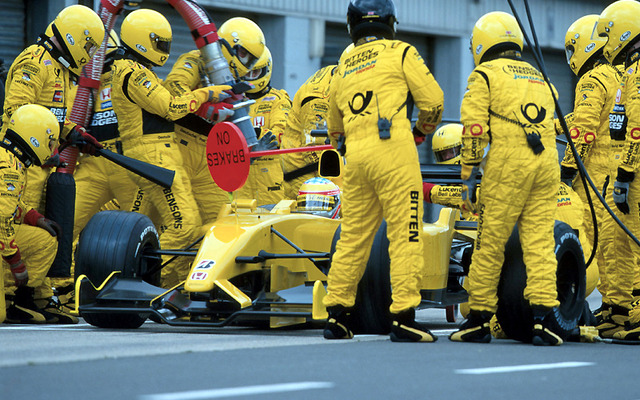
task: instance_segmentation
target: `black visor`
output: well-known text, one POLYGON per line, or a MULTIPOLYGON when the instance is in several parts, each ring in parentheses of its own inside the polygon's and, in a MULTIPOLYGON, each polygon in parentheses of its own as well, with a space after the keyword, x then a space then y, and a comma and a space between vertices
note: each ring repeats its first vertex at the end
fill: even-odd
POLYGON ((440 163, 450 160, 459 155, 460 155, 461 149, 461 145, 457 146, 438 151, 434 151, 434 155, 436 159, 437 162, 440 163))

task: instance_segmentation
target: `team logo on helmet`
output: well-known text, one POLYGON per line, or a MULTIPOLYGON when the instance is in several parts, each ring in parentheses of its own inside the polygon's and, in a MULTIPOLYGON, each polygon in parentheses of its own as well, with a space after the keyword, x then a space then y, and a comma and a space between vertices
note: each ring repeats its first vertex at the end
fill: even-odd
POLYGON ((69 44, 73 46, 75 43, 73 36, 69 33, 66 34, 66 39, 69 44))
POLYGON ((143 46, 140 44, 136 44, 136 48, 140 51, 143 52, 147 52, 147 49, 143 46))
POLYGON ((593 42, 590 43, 590 44, 585 47, 585 53, 588 53, 592 51, 596 46, 597 45, 593 42))
POLYGON ((38 141, 35 137, 30 137, 30 141, 33 146, 37 148, 41 147, 40 146, 40 145, 38 141))
POLYGON ((625 31, 620 37, 620 41, 625 41, 630 38, 631 33, 630 31, 625 31))
POLYGON ((480 54, 482 50, 483 47, 480 43, 476 48, 476 54, 480 54))

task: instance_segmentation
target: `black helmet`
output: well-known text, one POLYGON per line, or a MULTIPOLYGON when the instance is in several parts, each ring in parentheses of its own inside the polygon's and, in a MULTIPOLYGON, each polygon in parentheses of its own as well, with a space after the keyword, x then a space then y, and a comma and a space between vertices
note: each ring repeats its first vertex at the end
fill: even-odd
POLYGON ((354 43, 361 38, 369 35, 380 36, 389 39, 393 39, 395 35, 396 13, 396 9, 393 0, 351 0, 347 12, 347 27, 350 35, 354 43))

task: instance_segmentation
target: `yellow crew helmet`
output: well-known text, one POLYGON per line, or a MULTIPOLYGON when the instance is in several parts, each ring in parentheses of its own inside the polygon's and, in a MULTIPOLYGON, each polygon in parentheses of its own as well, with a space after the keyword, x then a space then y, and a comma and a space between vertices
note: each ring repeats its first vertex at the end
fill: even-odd
POLYGON ((79 76, 82 70, 82 67, 88 63, 102 43, 105 33, 105 27, 99 16, 91 9, 82 5, 72 5, 65 8, 59 13, 51 24, 47 28, 44 35, 56 37, 65 59, 69 64, 68 69, 74 74, 79 76))
POLYGON ((222 45, 222 53, 227 60, 232 74, 238 80, 242 79, 247 73, 253 69, 265 50, 265 38, 263 33, 259 26, 254 22, 247 18, 241 17, 236 17, 228 20, 221 25, 218 31, 219 37, 227 43, 229 47, 222 45))
POLYGON ((162 14, 156 11, 148 9, 139 9, 132 12, 123 20, 120 32, 120 39, 122 44, 126 47, 127 51, 133 52, 138 60, 144 64, 156 66, 163 66, 169 57, 172 39, 172 32, 170 24, 162 14))
POLYGON ((523 45, 523 34, 515 18, 511 15, 505 12, 496 11, 485 14, 477 21, 473 29, 471 39, 471 50, 473 57, 476 66, 486 60, 485 56, 492 55, 505 51, 510 50, 522 51, 523 45))
POLYGON ((7 127, 5 135, 2 142, 2 146, 8 149, 18 156, 18 158, 28 166, 33 164, 39 166, 43 165, 51 156, 53 151, 57 146, 59 137, 60 125, 54 114, 48 109, 40 105, 34 104, 28 104, 20 107, 12 114, 7 127))
POLYGON ((271 80, 272 70, 272 57, 269 49, 265 46, 263 53, 256 63, 253 69, 246 74, 242 79, 253 84, 254 88, 247 91, 249 93, 258 93, 268 87, 271 80))
POLYGON ((598 23, 598 33, 609 37, 603 49, 604 57, 612 64, 617 56, 622 53, 631 44, 636 42, 640 33, 640 3, 634 0, 621 0, 613 3, 604 9, 600 15, 598 23))
POLYGON ((598 15, 593 14, 582 17, 575 21, 568 29, 565 36, 565 50, 567 61, 572 71, 578 76, 582 75, 586 71, 581 71, 584 66, 590 66, 595 59, 602 53, 601 50, 608 40, 599 36, 596 27, 599 19, 598 15))
POLYGON ((437 163, 442 164, 460 164, 462 143, 461 141, 463 128, 463 124, 447 124, 440 127, 434 134, 432 140, 432 148, 437 163))

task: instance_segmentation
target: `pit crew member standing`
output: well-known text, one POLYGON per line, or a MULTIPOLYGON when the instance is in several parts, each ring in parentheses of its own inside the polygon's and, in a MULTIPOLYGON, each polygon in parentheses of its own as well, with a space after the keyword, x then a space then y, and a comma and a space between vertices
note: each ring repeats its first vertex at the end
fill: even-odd
MULTIPOLYGON (((188 115, 175 122, 175 139, 182 155, 184 168, 190 180, 192 193, 198 206, 200 217, 204 225, 214 222, 224 204, 229 203, 229 195, 214 182, 207 166, 206 155, 206 148, 207 136, 211 128, 210 123, 194 115, 188 115)), ((193 50, 183 54, 178 58, 163 84, 172 95, 177 96, 185 95, 195 89, 208 86, 208 79, 205 74, 204 63, 199 50, 193 50)), ((227 109, 223 108, 221 112, 212 118, 218 122, 233 114, 232 109, 227 115, 223 114, 227 109)), ((216 103, 221 105, 232 106, 227 103, 216 103)))
POLYGON ((396 11, 392 0, 352 0, 348 6, 347 23, 355 47, 342 58, 330 86, 329 133, 334 141, 344 134, 346 145, 343 196, 343 218, 341 238, 338 242, 328 278, 328 293, 324 300, 329 316, 323 335, 328 339, 345 339, 353 337, 349 324, 350 308, 354 306, 358 282, 363 274, 374 237, 384 217, 386 221, 389 244, 392 302, 390 309, 392 316, 391 341, 433 342, 437 339, 425 328, 415 322, 415 307, 420 304, 419 277, 423 268, 423 246, 421 235, 422 182, 417 151, 411 129, 408 99, 412 97, 420 111, 416 128, 422 136, 434 131, 441 118, 443 99, 442 91, 417 51, 412 45, 392 39, 395 35, 396 11))
MULTIPOLYGON (((4 109, 2 120, 5 127, 14 111, 24 104, 40 104, 50 109, 58 119, 61 129, 61 139, 81 139, 89 143, 80 149, 85 153, 93 154, 100 144, 81 127, 68 120, 75 93, 75 83, 84 65, 88 63, 100 45, 104 37, 104 25, 96 13, 89 8, 81 5, 72 5, 62 10, 39 38, 36 44, 29 46, 16 57, 7 75, 4 109)), ((30 187, 25 195, 31 205, 38 207, 44 190, 44 184, 49 173, 49 169, 31 168, 29 172, 30 187)), ((0 133, 4 135, 6 127, 0 133)))
MULTIPOLYGON (((272 59, 270 51, 265 46, 265 50, 253 69, 242 78, 246 81, 251 83, 256 87, 247 91, 246 96, 256 102, 251 105, 249 113, 258 138, 268 135, 274 136, 274 140, 280 140, 285 130, 288 112, 291 108, 291 101, 286 90, 271 88, 272 59)), ((279 155, 265 156, 252 160, 249 175, 245 184, 238 191, 237 196, 257 199, 258 205, 275 204, 284 198, 283 175, 282 161, 279 155)))
POLYGON ((481 17, 473 27, 471 47, 476 67, 470 76, 461 109, 463 123, 461 177, 466 188, 463 197, 473 199, 475 192, 475 178, 487 146, 491 142, 482 179, 482 192, 479 201, 479 226, 469 274, 469 315, 458 331, 449 336, 454 341, 490 342, 490 321, 497 308, 497 288, 504 257, 505 245, 517 221, 528 278, 524 294, 534 310, 533 344, 560 345, 563 339, 553 331, 555 320, 553 308, 558 306, 556 287, 556 272, 557 264, 554 252, 554 218, 558 183, 560 178, 553 120, 554 104, 550 89, 539 72, 521 59, 523 35, 514 17, 504 12, 491 12, 481 17))
MULTIPOLYGON (((598 190, 602 191, 609 176, 615 176, 616 170, 609 129, 609 114, 614 105, 616 94, 619 88, 623 69, 607 62, 603 55, 603 48, 607 40, 599 36, 596 29, 599 15, 587 15, 574 22, 569 28, 565 37, 565 48, 570 68, 580 78, 575 91, 575 102, 572 117, 567 119, 569 132, 588 173, 598 190)), ((608 270, 617 266, 613 239, 616 225, 602 204, 592 195, 598 225, 599 239, 595 261, 599 271, 600 281, 597 288, 602 295, 603 309, 608 309, 611 302, 608 298, 608 270)), ((585 189, 580 179, 576 180, 577 168, 572 149, 568 145, 561 166, 561 180, 573 188, 586 206, 587 204, 585 189)), ((584 245, 586 257, 590 254, 594 239, 593 221, 590 213, 585 208, 582 231, 586 234, 584 245)), ((633 256, 628 248, 629 244, 626 240, 615 245, 615 247, 626 248, 628 257, 618 262, 633 263, 633 256)), ((606 201, 615 209, 612 197, 612 184, 607 184, 606 201)), ((604 328, 599 334, 604 337, 610 337, 614 332, 604 328)))
MULTIPOLYGON (((638 219, 640 195, 640 179, 636 179, 635 175, 640 167, 640 158, 638 154, 640 143, 640 75, 638 69, 640 65, 640 22, 637 17, 640 12, 640 3, 633 1, 618 1, 605 8, 601 14, 598 24, 608 38, 603 51, 608 61, 613 61, 621 54, 626 54, 625 69, 621 97, 627 119, 625 144, 621 153, 621 159, 614 184, 613 198, 617 207, 622 213, 621 220, 637 238, 640 233, 640 225, 638 219)), ((607 270, 608 286, 607 297, 611 304, 610 314, 603 315, 604 319, 598 327, 600 334, 623 340, 640 340, 640 305, 633 301, 633 284, 637 271, 637 264, 625 262, 615 265, 607 270)), ((614 243, 625 243, 628 239, 621 229, 615 229, 614 243)), ((637 257, 639 249, 636 244, 632 244, 632 248, 637 257)), ((618 252, 617 257, 623 256, 618 252)))
MULTIPOLYGON (((38 167, 47 161, 58 143, 59 133, 59 121, 51 111, 41 105, 29 104, 13 110, 12 117, 3 125, 5 134, 0 146, 0 178, 3 182, 0 186, 0 253, 7 268, 3 268, 4 283, 0 281, 3 299, 7 295, 6 323, 78 323, 77 318, 59 312, 50 298, 35 298, 35 289, 42 286, 48 271, 56 255, 57 245, 56 237, 60 232, 59 225, 47 219, 25 203, 21 197, 27 183, 26 173, 30 166, 38 167)), ((0 310, 0 323, 5 309, 0 310)))
MULTIPOLYGON (((121 207, 128 210, 132 204, 137 192, 137 186, 126 169, 102 157, 94 157, 87 155, 80 155, 74 174, 76 186, 74 229, 73 233, 74 249, 81 232, 93 215, 100 211, 101 207, 113 199, 117 199, 117 204, 121 207)), ((111 100, 111 66, 120 42, 116 33, 112 30, 109 35, 108 45, 105 54, 105 59, 99 88, 94 97, 94 109, 87 131, 98 140, 104 148, 122 155, 121 143, 119 139, 118 122, 111 100)), ((72 263, 71 278, 55 278, 56 287, 63 291, 72 290, 74 262, 72 263)))
MULTIPOLYGON (((195 239, 200 220, 196 204, 191 191, 190 183, 182 164, 182 157, 175 143, 173 121, 197 110, 203 102, 217 100, 221 90, 202 88, 175 98, 164 88, 156 75, 150 68, 163 65, 168 59, 172 35, 169 23, 159 12, 146 9, 139 9, 129 14, 123 21, 121 29, 121 40, 123 47, 119 49, 112 67, 112 103, 118 119, 124 155, 176 171, 172 188, 165 189, 143 178, 132 175, 133 180, 144 192, 144 196, 160 214, 161 224, 167 227, 160 239, 163 248, 184 248, 195 239)), ((173 287, 186 278, 189 268, 189 260, 179 261, 167 265, 162 271, 162 286, 173 287)))

